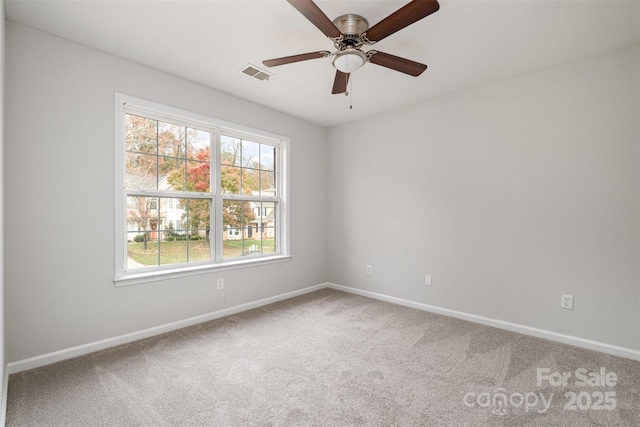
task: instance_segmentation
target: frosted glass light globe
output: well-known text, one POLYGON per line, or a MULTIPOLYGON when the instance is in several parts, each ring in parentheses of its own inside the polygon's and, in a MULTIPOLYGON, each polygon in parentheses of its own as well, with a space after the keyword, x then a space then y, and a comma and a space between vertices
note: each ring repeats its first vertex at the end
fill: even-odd
POLYGON ((336 69, 344 73, 350 73, 358 69, 363 66, 366 60, 366 55, 361 51, 357 49, 349 48, 338 52, 333 56, 332 63, 336 69))

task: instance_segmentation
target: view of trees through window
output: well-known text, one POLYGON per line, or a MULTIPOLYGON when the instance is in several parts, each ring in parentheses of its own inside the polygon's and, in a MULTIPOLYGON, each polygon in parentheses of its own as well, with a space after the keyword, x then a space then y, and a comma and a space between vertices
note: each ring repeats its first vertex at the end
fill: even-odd
POLYGON ((211 164, 211 149, 216 146, 213 132, 131 114, 125 114, 125 183, 127 199, 127 245, 128 269, 211 260, 215 259, 215 226, 216 210, 214 196, 220 183, 222 203, 221 215, 222 225, 222 253, 219 260, 251 255, 277 252, 276 238, 277 230, 276 147, 222 134, 219 155, 215 157, 220 164, 211 164))
POLYGON ((220 160, 221 168, 221 188, 223 195, 223 224, 224 258, 256 253, 276 253, 276 202, 266 200, 277 196, 275 183, 276 175, 276 147, 254 142, 222 134, 220 160))

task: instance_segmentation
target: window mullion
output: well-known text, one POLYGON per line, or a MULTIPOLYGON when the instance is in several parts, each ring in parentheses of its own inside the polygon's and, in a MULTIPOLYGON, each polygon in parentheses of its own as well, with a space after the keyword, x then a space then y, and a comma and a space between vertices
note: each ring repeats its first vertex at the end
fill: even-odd
POLYGON ((159 158, 160 149, 159 147, 160 143, 159 138, 159 123, 156 119, 155 126, 156 127, 155 134, 156 139, 155 143, 155 147, 156 151, 155 156, 156 168, 155 185, 155 189, 158 189, 159 185, 159 167, 160 169, 159 158))
POLYGON ((129 189, 125 189, 125 194, 128 196, 151 197, 185 198, 196 199, 213 199, 213 193, 203 193, 180 191, 154 190, 145 190, 129 189))
POLYGON ((160 245, 161 235, 160 227, 161 219, 161 201, 160 197, 156 197, 156 209, 157 213, 156 220, 156 237, 157 259, 157 265, 160 266, 161 264, 161 243, 160 245))
POLYGON ((222 194, 221 179, 222 174, 221 141, 221 132, 216 132, 213 143, 212 151, 215 151, 215 162, 211 162, 214 167, 210 169, 215 169, 215 180, 213 175, 211 178, 215 183, 215 193, 218 197, 214 197, 215 205, 212 209, 215 209, 215 232, 214 236, 215 240, 215 262, 222 262, 224 244, 223 239, 224 234, 223 205, 223 199, 219 196, 222 194))
POLYGON ((223 194, 221 197, 225 200, 245 201, 262 202, 277 202, 281 200, 279 197, 265 196, 257 196, 243 195, 223 194))
POLYGON ((186 250, 186 257, 187 263, 189 262, 189 258, 190 236, 190 220, 191 204, 189 199, 187 199, 186 202, 186 225, 185 230, 186 238, 185 242, 186 250))
MULTIPOLYGON (((183 160, 183 170, 184 190, 187 191, 189 190, 188 162, 187 143, 187 137, 188 129, 185 125, 184 131, 183 152, 184 153, 183 160)), ((191 206, 190 199, 186 199, 186 223, 185 232, 186 236, 185 245, 185 258, 187 263, 189 262, 190 236, 190 232, 189 228, 190 222, 190 214, 191 206)))

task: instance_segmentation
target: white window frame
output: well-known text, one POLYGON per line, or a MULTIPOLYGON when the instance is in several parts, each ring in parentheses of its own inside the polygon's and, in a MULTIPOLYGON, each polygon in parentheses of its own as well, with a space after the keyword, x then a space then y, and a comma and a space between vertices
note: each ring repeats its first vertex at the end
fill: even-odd
MULTIPOLYGON (((290 141, 288 137, 232 123, 123 94, 115 93, 115 174, 115 267, 114 284, 120 286, 214 272, 229 269, 243 268, 284 261, 291 259, 289 234, 290 224, 289 189, 289 173, 290 163, 289 149, 290 141), (125 118, 127 113, 136 114, 177 124, 208 131, 213 135, 211 143, 211 171, 214 187, 210 193, 174 192, 176 198, 205 198, 211 200, 211 245, 213 256, 211 260, 183 264, 158 266, 127 271, 127 191, 125 187, 125 118), (278 158, 274 160, 278 166, 276 177, 277 197, 236 195, 222 194, 219 177, 221 168, 219 159, 221 134, 239 137, 261 143, 277 146, 278 158), (223 260, 223 235, 222 210, 223 200, 239 200, 272 201, 276 202, 280 221, 277 225, 276 241, 278 245, 276 253, 223 260)), ((135 191, 148 196, 159 196, 159 192, 149 191, 135 191)))

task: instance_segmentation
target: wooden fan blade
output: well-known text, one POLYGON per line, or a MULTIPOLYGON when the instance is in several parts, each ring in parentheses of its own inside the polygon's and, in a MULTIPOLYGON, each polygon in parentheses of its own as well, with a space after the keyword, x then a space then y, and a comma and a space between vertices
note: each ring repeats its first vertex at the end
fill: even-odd
POLYGON ((308 60, 322 58, 328 55, 330 53, 327 51, 320 51, 316 52, 313 52, 272 59, 262 61, 263 65, 270 67, 288 64, 308 60))
POLYGON ((330 38, 335 38, 343 36, 340 31, 334 24, 320 9, 312 0, 286 0, 303 15, 325 35, 330 38))
POLYGON ((336 69, 336 73, 335 77, 332 92, 332 94, 336 94, 345 93, 347 89, 347 86, 350 74, 348 73, 344 73, 336 69))
POLYGON ((379 41, 398 31, 439 10, 439 3, 435 0, 414 0, 409 3, 370 28, 364 33, 369 42, 374 43, 379 41))
POLYGON ((427 65, 393 55, 377 51, 371 51, 367 53, 370 55, 369 62, 407 74, 416 77, 426 70, 427 65))

